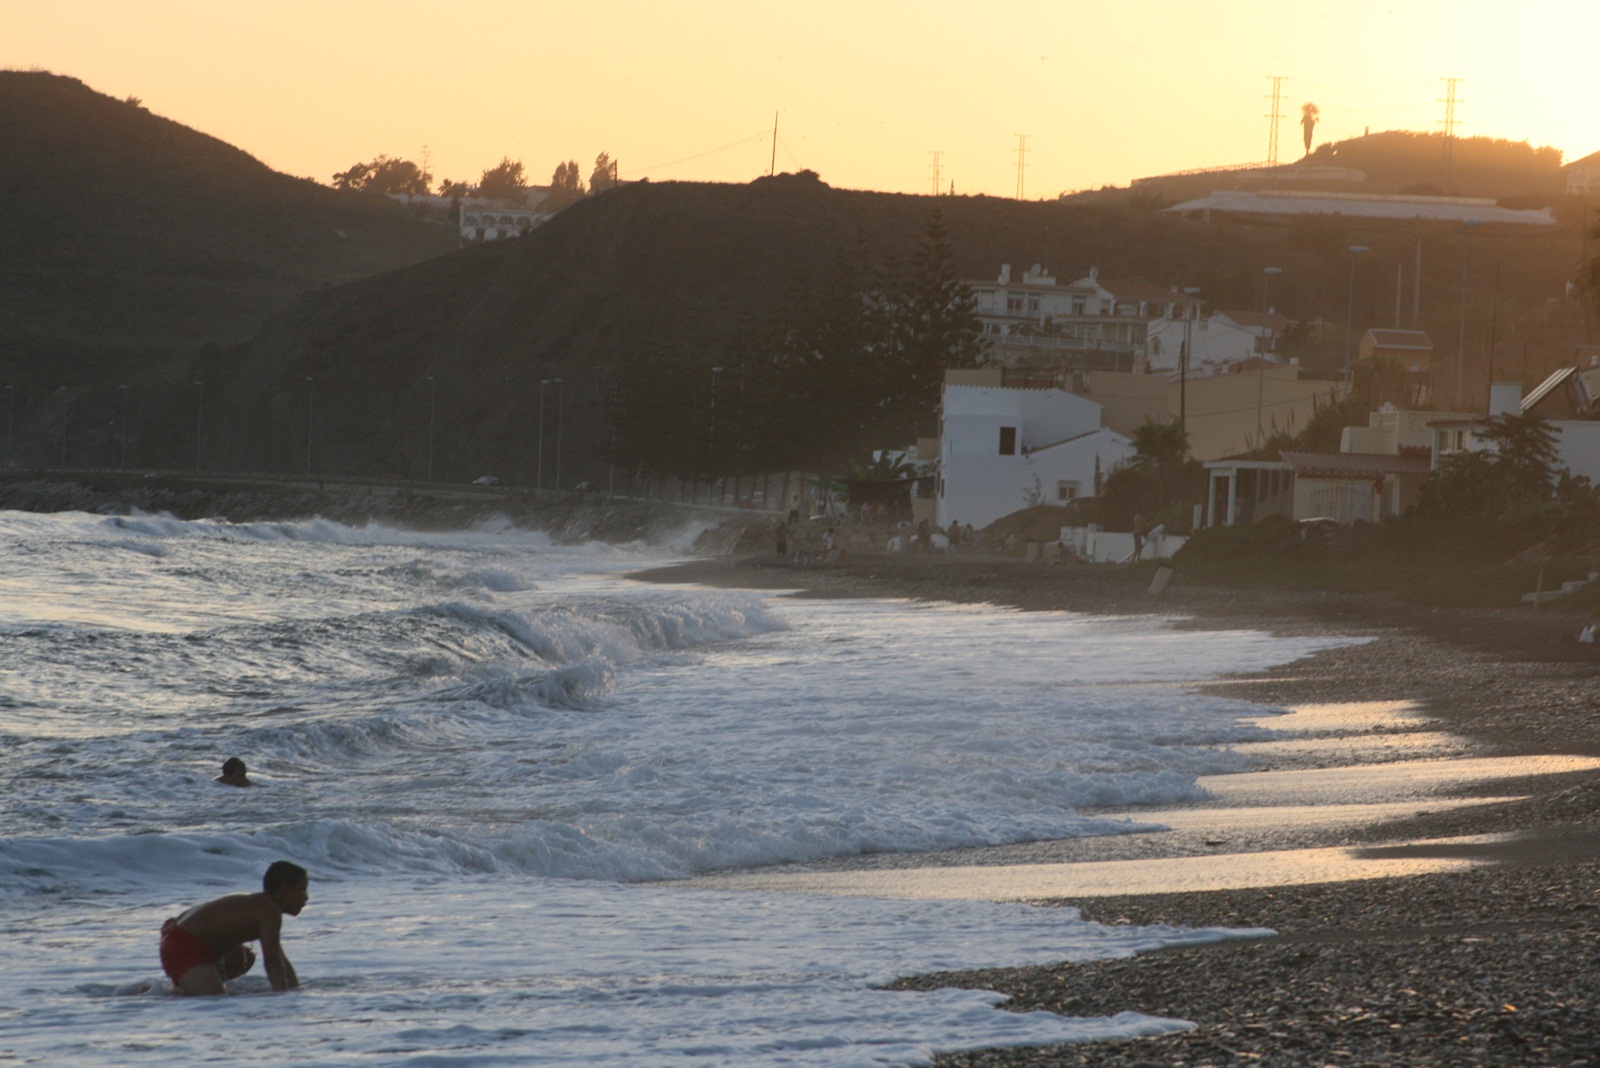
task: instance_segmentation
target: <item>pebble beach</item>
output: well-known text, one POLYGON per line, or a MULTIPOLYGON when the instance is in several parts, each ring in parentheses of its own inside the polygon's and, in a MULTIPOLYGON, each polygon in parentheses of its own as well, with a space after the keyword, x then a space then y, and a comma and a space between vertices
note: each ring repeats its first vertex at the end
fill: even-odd
MULTIPOLYGON (((1600 772, 1581 770, 1498 782, 1489 796, 1374 823, 1266 830, 1214 842, 1183 833, 1098 838, 1094 856, 1070 843, 1043 843, 940 855, 859 858, 849 866, 961 866, 1165 857, 1333 846, 1370 857, 1445 854, 1474 862, 1461 870, 1297 885, 1036 899, 1041 907, 1071 907, 1098 922, 1270 928, 1272 936, 1109 961, 902 977, 893 985, 904 989, 983 988, 1008 995, 1007 1009, 1093 1016, 1131 1010, 1193 1021, 1194 1030, 1161 1038, 940 1055, 939 1066, 1071 1066, 1340 1065, 1600 1065, 1600 772)), ((822 567, 753 554, 723 556, 637 576, 646 580, 793 591, 800 596, 911 598, 1117 615, 1158 614, 1185 628, 1250 627, 1287 635, 1334 634, 1364 639, 1255 676, 1217 679, 1215 691, 1279 708, 1381 701, 1415 709, 1418 723, 1453 736, 1469 758, 1600 757, 1600 656, 1575 640, 1583 618, 1557 609, 1438 609, 1404 604, 1386 596, 1206 588, 1175 581, 1158 596, 1112 569, 1040 564, 1004 557, 855 553, 822 567)))

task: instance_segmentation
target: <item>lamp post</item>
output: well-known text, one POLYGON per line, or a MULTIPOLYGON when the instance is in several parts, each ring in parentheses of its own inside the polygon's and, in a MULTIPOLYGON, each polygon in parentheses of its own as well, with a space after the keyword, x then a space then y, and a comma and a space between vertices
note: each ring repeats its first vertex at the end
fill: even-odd
POLYGON ((561 486, 561 457, 562 435, 562 402, 563 398, 562 379, 558 377, 551 381, 556 387, 557 401, 556 424, 555 469, 555 489, 559 493, 561 486))
MULTIPOLYGON (((712 366, 711 371, 711 383, 709 417, 708 454, 708 466, 711 486, 715 486, 716 452, 716 421, 719 378, 723 368, 719 366, 712 366)), ((708 487, 708 497, 710 492, 710 487, 708 487)))
POLYGON ((429 417, 426 480, 430 485, 433 480, 433 466, 435 431, 435 376, 429 374, 426 378, 429 392, 429 417))
POLYGON ((1463 227, 1460 292, 1458 331, 1458 342, 1455 357, 1455 407, 1457 411, 1463 410, 1464 402, 1464 374, 1465 338, 1468 268, 1468 239, 1473 229, 1482 224, 1480 220, 1464 220, 1463 227))
MULTIPOLYGON (((1258 447, 1265 444, 1263 421, 1264 373, 1266 362, 1266 353, 1258 349, 1258 395, 1256 408, 1258 447)), ((1268 294, 1271 278, 1282 273, 1282 268, 1267 267, 1262 270, 1263 279, 1262 284, 1261 313, 1263 317, 1263 329, 1268 308, 1268 294)))
MULTIPOLYGON (((1199 305, 1196 301, 1192 306, 1185 304, 1184 336, 1180 356, 1180 432, 1185 443, 1185 453, 1187 453, 1186 394, 1187 370, 1189 365, 1192 346, 1192 324, 1199 312, 1199 305)), ((1182 291, 1188 296, 1193 297, 1199 294, 1200 287, 1187 287, 1182 291)))
POLYGON ((127 463, 128 431, 128 407, 129 385, 123 384, 118 387, 121 400, 122 415, 121 450, 120 468, 126 471, 127 463))
POLYGON ((6 457, 8 465, 14 462, 15 458, 14 447, 14 384, 7 384, 6 388, 8 400, 8 413, 6 457))
POLYGON ((1347 395, 1352 385, 1353 298, 1354 290, 1354 276, 1356 260, 1358 256, 1369 251, 1369 247, 1362 245, 1353 245, 1349 247, 1350 257, 1344 363, 1344 382, 1347 395))
POLYGON ((536 494, 542 498, 543 452, 545 436, 544 424, 545 402, 545 389, 550 383, 551 379, 541 379, 540 386, 537 457, 536 494))
POLYGON ((68 387, 62 386, 58 388, 62 406, 62 421, 60 466, 64 469, 66 467, 68 423, 68 387))
POLYGON ((308 422, 306 456, 306 475, 311 476, 313 465, 314 412, 314 376, 306 376, 305 380, 308 387, 308 422))
POLYGON ((197 379, 193 383, 197 390, 197 414, 195 444, 195 471, 200 472, 202 465, 203 400, 203 380, 197 379))

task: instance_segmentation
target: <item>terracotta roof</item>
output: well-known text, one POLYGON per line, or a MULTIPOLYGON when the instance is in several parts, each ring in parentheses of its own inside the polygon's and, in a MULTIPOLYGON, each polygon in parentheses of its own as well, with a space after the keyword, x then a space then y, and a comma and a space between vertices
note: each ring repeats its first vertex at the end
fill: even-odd
POLYGON ((1427 475, 1432 468, 1429 457, 1385 454, 1357 453, 1320 453, 1284 451, 1280 454, 1292 467, 1296 476, 1306 478, 1368 480, 1390 475, 1427 475))
POLYGON ((1431 351, 1434 347, 1429 335, 1425 331, 1394 329, 1375 329, 1367 331, 1376 347, 1386 349, 1398 349, 1431 351))

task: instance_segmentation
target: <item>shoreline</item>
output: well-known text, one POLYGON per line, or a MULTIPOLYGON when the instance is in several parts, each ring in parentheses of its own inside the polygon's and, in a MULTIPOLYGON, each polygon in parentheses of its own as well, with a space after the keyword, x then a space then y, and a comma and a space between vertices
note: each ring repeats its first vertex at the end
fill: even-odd
MULTIPOLYGON (((1003 1008, 1091 1016, 1130 1010, 1191 1020, 1195 1030, 1158 1039, 940 1054, 940 1068, 1273 1064, 1600 1065, 1600 976, 1592 961, 1600 920, 1600 773, 1585 771, 1504 781, 1464 792, 1519 799, 1451 807, 1391 820, 1324 830, 1313 838, 1370 856, 1405 857, 1397 841, 1507 834, 1501 843, 1412 848, 1409 854, 1445 853, 1491 861, 1465 870, 1300 885, 1041 899, 1035 904, 1075 908, 1098 922, 1273 928, 1277 937, 1160 952, 1125 960, 905 977, 889 988, 981 987, 1009 995, 1003 1008)), ((1600 661, 1574 638, 1580 618, 1553 610, 1419 608, 1379 596, 1172 586, 1160 597, 1111 569, 1046 565, 1005 558, 856 554, 826 566, 790 565, 762 555, 698 560, 631 576, 639 580, 790 592, 796 596, 900 598, 1175 618, 1180 627, 1368 637, 1267 671, 1204 682, 1200 691, 1280 707, 1371 701, 1410 701, 1435 728, 1466 739, 1475 756, 1600 755, 1600 661)), ((1002 864, 1087 852, 1076 846, 1044 843, 910 858, 856 858, 815 868, 879 870, 912 864, 1002 864)), ((1179 858, 1171 838, 1156 860, 1179 858)))

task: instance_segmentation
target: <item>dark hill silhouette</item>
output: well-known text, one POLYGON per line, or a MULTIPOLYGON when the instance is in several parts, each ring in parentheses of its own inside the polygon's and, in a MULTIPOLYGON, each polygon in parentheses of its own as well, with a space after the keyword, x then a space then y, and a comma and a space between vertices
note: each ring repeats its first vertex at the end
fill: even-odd
MULTIPOLYGON (((638 183, 586 199, 524 238, 487 244, 347 286, 318 291, 270 322, 253 341, 216 354, 196 369, 206 386, 203 467, 424 477, 432 399, 435 478, 462 479, 490 473, 516 485, 554 485, 559 404, 562 485, 604 480, 604 391, 661 350, 687 355, 685 378, 659 399, 664 418, 702 419, 715 365, 722 367, 723 410, 736 403, 738 366, 771 355, 746 347, 743 339, 859 242, 875 260, 909 259, 936 203, 944 215, 962 276, 991 278, 1002 264, 1044 263, 1065 283, 1098 266, 1103 278, 1198 286, 1217 307, 1254 308, 1263 266, 1283 268, 1272 285, 1272 304, 1297 319, 1327 318, 1334 326, 1301 348, 1312 369, 1334 370, 1341 356, 1351 241, 1374 248, 1358 275, 1355 325, 1391 325, 1396 267, 1409 271, 1417 237, 1425 242, 1424 327, 1453 348, 1459 294, 1460 227, 1365 229, 1344 222, 1311 236, 1277 227, 1205 226, 1114 203, 1019 202, 985 197, 924 197, 835 190, 810 175, 785 175, 741 185, 638 183), (541 389, 545 400, 544 469, 538 470, 541 389)), ((1554 229, 1532 234, 1477 234, 1469 350, 1490 324, 1491 261, 1500 265, 1499 340, 1515 336, 1526 375, 1570 357, 1572 325, 1559 307, 1553 326, 1546 299, 1561 294, 1578 246, 1573 231, 1554 229)), ((194 463, 196 398, 192 387, 140 433, 140 463, 194 463)))
POLYGON ((1204 195, 1212 190, 1263 189, 1326 190, 1357 193, 1447 195, 1494 198, 1522 207, 1554 205, 1562 200, 1565 186, 1560 150, 1534 147, 1527 143, 1479 137, 1457 137, 1453 143, 1449 167, 1445 165, 1443 133, 1388 131, 1317 145, 1309 155, 1273 168, 1266 167, 1159 176, 1138 180, 1137 187, 1165 203, 1204 195), (1330 177, 1328 167, 1360 172, 1365 177, 1358 182, 1330 177))
POLYGON ((19 417, 37 413, 46 395, 64 385, 73 391, 124 382, 141 385, 186 375, 200 345, 237 343, 311 287, 349 281, 454 249, 454 229, 426 221, 383 199, 339 192, 273 171, 237 148, 146 111, 135 102, 114 100, 74 79, 42 72, 0 71, 0 258, 6 284, 0 288, 0 374, 18 389, 19 417))

